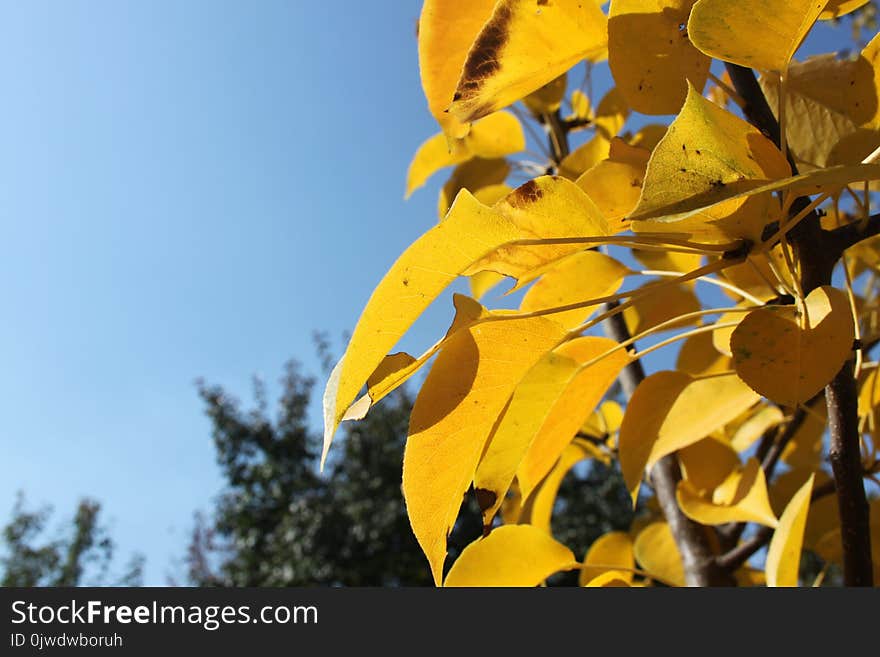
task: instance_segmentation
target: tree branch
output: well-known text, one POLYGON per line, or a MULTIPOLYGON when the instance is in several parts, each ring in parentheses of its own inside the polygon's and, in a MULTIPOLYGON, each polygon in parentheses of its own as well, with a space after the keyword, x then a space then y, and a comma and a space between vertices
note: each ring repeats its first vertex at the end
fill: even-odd
MULTIPOLYGON (((851 586, 871 585, 873 574, 871 563, 868 507, 861 474, 860 455, 860 438, 856 405, 857 393, 851 362, 848 361, 826 388, 825 392, 829 423, 832 428, 831 448, 833 452, 832 467, 841 513, 841 529, 843 541, 845 584, 851 586)), ((853 227, 839 233, 823 230, 817 213, 813 211, 788 234, 799 261, 803 293, 808 294, 819 286, 830 285, 833 269, 842 254, 846 244, 853 244, 867 236, 866 230, 853 234, 853 227)), ((751 69, 729 64, 727 69, 736 90, 746 101, 744 112, 751 122, 779 145, 779 125, 751 69)), ((792 212, 800 212, 810 203, 808 197, 798 197, 792 205, 792 212)), ((797 168, 789 153, 793 173, 797 173, 797 168)))

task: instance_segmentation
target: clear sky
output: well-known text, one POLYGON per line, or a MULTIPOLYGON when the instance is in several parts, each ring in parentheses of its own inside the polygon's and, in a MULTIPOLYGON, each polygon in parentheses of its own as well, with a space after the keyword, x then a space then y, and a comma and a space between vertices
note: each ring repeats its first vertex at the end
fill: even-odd
MULTIPOLYGON (((320 373, 310 334, 318 328, 337 338, 353 324, 376 282, 401 251, 436 221, 436 181, 404 203, 404 174, 415 147, 437 129, 425 108, 418 77, 415 31, 421 0, 346 2, 179 0, 4 1, 0 1, 0 369, 0 520, 7 518, 17 490, 25 491, 31 504, 52 503, 61 517, 69 517, 79 496, 100 499, 123 557, 136 550, 148 556, 146 584, 163 584, 184 552, 194 510, 208 508, 221 484, 207 422, 193 382, 199 376, 248 400, 254 373, 274 383, 286 359, 297 356, 311 373, 320 373)), ((427 345, 451 317, 447 303, 419 323, 410 344, 427 345)))

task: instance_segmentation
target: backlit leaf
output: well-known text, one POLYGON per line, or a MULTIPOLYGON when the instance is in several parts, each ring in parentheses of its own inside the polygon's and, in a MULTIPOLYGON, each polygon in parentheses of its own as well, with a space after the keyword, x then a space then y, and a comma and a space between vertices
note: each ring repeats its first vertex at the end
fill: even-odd
POLYGON ((632 569, 636 566, 633 551, 633 541, 626 532, 614 531, 605 534, 594 541, 587 552, 579 577, 580 586, 588 586, 597 577, 615 568, 623 569, 615 572, 617 577, 629 585, 633 579, 632 569))
POLYGON ((450 177, 441 189, 438 201, 438 213, 441 220, 445 218, 455 198, 461 189, 466 189, 477 197, 480 202, 486 205, 492 205, 513 190, 501 185, 507 177, 511 168, 505 159, 494 159, 474 158, 457 166, 450 177), (491 187, 501 192, 496 198, 489 200, 480 196, 481 190, 491 187))
POLYGON ((630 113, 630 108, 620 91, 616 87, 609 90, 602 98, 596 108, 594 123, 597 134, 606 140, 610 140, 618 135, 630 113))
POLYGON ((810 293, 805 300, 809 325, 801 326, 794 306, 760 308, 749 313, 734 331, 730 343, 736 370, 739 376, 759 393, 777 403, 791 406, 805 402, 815 395, 835 376, 851 353, 854 333, 852 317, 845 292, 824 285, 810 293))
POLYGON ((647 114, 672 114, 678 112, 685 100, 688 80, 700 91, 703 87, 708 75, 710 59, 691 44, 685 29, 694 0, 612 0, 609 12, 609 62, 617 87, 635 110, 647 114))
POLYGON ((598 134, 577 148, 562 160, 559 166, 559 175, 572 180, 576 180, 585 172, 610 155, 610 141, 598 134))
POLYGON ((607 571, 590 580, 581 586, 590 587, 631 587, 624 575, 628 574, 623 571, 607 571))
POLYGON ((430 138, 419 147, 408 170, 407 179, 406 198, 425 183, 429 177, 442 168, 462 163, 472 158, 496 159, 525 149, 525 140, 521 125, 516 117, 505 112, 500 112, 487 117, 474 125, 468 135, 460 140, 449 141, 445 134, 440 133, 430 138))
POLYGON ((734 3, 727 0, 701 0, 694 5, 687 28, 692 43, 701 51, 712 57, 747 67, 768 71, 784 72, 792 56, 825 7, 829 0, 738 0, 734 3))
MULTIPOLYGON (((572 304, 616 294, 630 270, 613 258, 596 251, 582 251, 566 258, 549 270, 527 291, 520 305, 522 311, 535 311, 572 304)), ((582 323, 598 309, 597 305, 553 314, 550 318, 568 327, 572 328, 582 323)))
POLYGON ((511 525, 498 527, 487 536, 468 545, 452 566, 443 585, 447 587, 477 586, 490 587, 529 587, 536 586, 556 572, 577 566, 573 553, 567 548, 542 531, 529 525, 511 525))
MULTIPOLYGON (((635 335, 685 314, 700 311, 700 303, 694 292, 688 287, 675 284, 658 286, 649 293, 635 299, 633 305, 624 310, 623 315, 630 334, 635 335)), ((663 330, 669 330, 693 324, 698 321, 692 318, 674 322, 663 330)))
POLYGON ((542 0, 499 0, 468 53, 449 112, 461 122, 473 121, 513 103, 541 87, 566 71, 583 58, 602 58, 607 46, 607 19, 594 0, 555 0, 549 3, 542 0))
POLYGON ((642 568, 661 582, 676 586, 685 586, 685 573, 681 557, 668 524, 664 522, 655 522, 645 527, 638 535, 634 542, 633 547, 635 558, 642 568))
POLYGON ((825 8, 818 18, 821 20, 830 20, 847 14, 867 4, 870 0, 829 0, 825 8))
POLYGON ((781 410, 775 406, 760 406, 757 411, 738 427, 731 438, 731 446, 738 452, 743 452, 760 439, 767 431, 781 423, 784 418, 781 410))
POLYGON ((679 483, 677 490, 677 501, 683 513, 695 521, 705 525, 719 525, 732 522, 754 522, 773 527, 777 526, 777 520, 770 505, 764 473, 759 462, 755 459, 749 459, 742 471, 731 474, 725 482, 721 484, 712 497, 702 495, 690 481, 684 480, 679 483))
POLYGON ((547 83, 535 91, 523 98, 523 104, 533 113, 537 115, 554 112, 558 110, 564 97, 567 86, 567 76, 565 73, 547 83))
POLYGON ((617 137, 611 140, 608 157, 600 161, 582 174, 576 181, 577 185, 587 193, 597 206, 615 233, 628 229, 628 222, 624 219, 637 205, 640 195, 650 152, 641 148, 631 146, 617 137))
POLYGON ((446 538, 454 523, 465 492, 471 484, 486 441, 518 382, 563 336, 563 328, 543 317, 480 323, 456 332, 446 341, 421 388, 412 411, 403 464, 403 490, 411 525, 418 541, 428 558, 436 582, 440 583, 446 552, 446 538))
POLYGON ((732 370, 732 359, 719 353, 714 347, 711 334, 707 333, 692 335, 684 341, 676 361, 676 369, 696 377, 724 372, 732 370))
POLYGON ((628 488, 635 500, 643 472, 664 456, 697 442, 737 417, 759 399, 748 386, 733 375, 715 376, 698 380, 680 371, 660 371, 646 378, 637 388, 626 409, 619 436, 619 448, 621 467, 628 488))
POLYGON ((814 479, 812 475, 791 499, 781 517, 768 549, 765 568, 768 587, 797 587, 800 561, 804 534, 810 503, 810 498, 814 479))
POLYGON ((680 113, 669 127, 665 136, 655 148, 649 161, 640 200, 630 219, 644 219, 673 213, 669 209, 705 207, 729 198, 735 193, 749 191, 777 178, 790 176, 790 166, 774 144, 751 125, 702 97, 694 87, 690 86, 686 101, 680 113))
POLYGON ((710 492, 722 484, 740 465, 740 459, 735 450, 727 443, 711 437, 707 437, 679 450, 678 455, 684 477, 694 490, 698 493, 710 492))

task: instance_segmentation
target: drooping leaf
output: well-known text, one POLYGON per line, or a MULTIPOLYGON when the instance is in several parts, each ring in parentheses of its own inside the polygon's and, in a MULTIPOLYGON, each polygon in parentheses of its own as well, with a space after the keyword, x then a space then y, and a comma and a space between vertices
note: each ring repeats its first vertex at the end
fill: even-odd
POLYGON ((658 270, 685 273, 698 269, 702 262, 702 256, 698 254, 660 250, 632 249, 632 255, 649 270, 658 270))
POLYGON ((740 466, 740 459, 730 444, 712 437, 707 437, 679 450, 678 454, 684 478, 697 493, 709 493, 714 490, 730 477, 740 466))
POLYGON ((805 300, 807 318, 797 316, 795 306, 765 307, 750 312, 742 321, 731 336, 730 344, 737 374, 756 391, 777 403, 791 406, 806 402, 822 389, 837 373, 851 353, 854 333, 852 316, 845 293, 830 286, 823 286, 810 293, 805 300), (802 327, 800 321, 809 322, 802 327))
POLYGON ((702 97, 691 85, 684 106, 654 150, 649 161, 639 204, 629 217, 634 220, 676 214, 709 206, 729 198, 734 194, 753 190, 770 181, 790 176, 790 166, 774 144, 751 125, 702 97))
POLYGON ((622 580, 627 586, 633 582, 633 570, 635 566, 635 560, 633 552, 633 541, 626 532, 614 531, 607 533, 595 540, 588 550, 579 577, 580 586, 589 586, 594 579, 605 573, 612 571, 616 573, 616 577, 622 580))
POLYGON ((498 159, 525 149, 525 140, 522 128, 517 118, 506 112, 499 112, 487 117, 483 120, 475 123, 469 133, 460 140, 449 140, 445 134, 439 133, 425 141, 418 149, 411 163, 407 175, 406 198, 426 182, 430 176, 445 167, 463 163, 475 157, 486 159, 498 159))
POLYGON ((469 282, 471 294, 476 300, 480 300, 492 289, 502 282, 506 276, 490 271, 481 271, 476 273, 469 277, 469 282))
POLYGON ((684 341, 676 361, 676 369, 696 377, 725 372, 732 369, 732 359, 719 353, 714 347, 711 334, 703 333, 691 336, 684 341))
POLYGON ((559 167, 559 175, 573 181, 577 179, 588 170, 610 155, 610 141, 597 133, 593 138, 578 147, 561 161, 559 167))
POLYGON ((490 587, 535 587, 552 574, 575 567, 577 563, 571 551, 544 532, 529 525, 510 525, 496 528, 487 536, 468 545, 452 566, 443 585, 447 587, 477 586, 490 587))
POLYGON ((490 15, 496 0, 476 0, 464 4, 451 2, 447 0, 424 0, 418 26, 418 45, 419 65, 422 85, 431 113, 441 126, 444 132, 452 138, 460 138, 467 134, 468 126, 446 111, 452 101, 463 67, 472 43, 490 15))
POLYGON ((697 379, 678 371, 662 371, 649 376, 638 386, 627 407, 619 435, 619 450, 622 473, 634 500, 636 496, 643 472, 664 456, 699 441, 737 417, 758 400, 758 395, 735 376, 728 375, 697 379))
POLYGON ((609 12, 609 62, 617 87, 635 110, 647 114, 674 114, 681 108, 687 93, 687 81, 691 82, 698 90, 702 90, 709 72, 710 59, 691 44, 685 29, 694 0, 612 0, 609 12))
POLYGON ((403 464, 403 490, 409 518, 415 535, 428 558, 435 580, 440 583, 446 552, 446 538, 454 523, 465 492, 471 484, 486 441, 518 382, 551 349, 563 338, 564 330, 558 324, 540 317, 479 323, 454 333, 444 344, 421 388, 412 411, 403 464))
POLYGON ((617 343, 607 338, 587 336, 564 343, 543 357, 522 377, 493 432, 474 476, 474 487, 483 492, 483 523, 489 525, 516 473, 523 498, 528 498, 534 488, 547 473, 627 362, 629 356, 622 350, 584 370, 582 365, 613 348, 617 343))
POLYGON ((533 114, 538 115, 555 112, 560 108, 567 86, 567 75, 564 73, 523 98, 523 103, 533 114))
POLYGON ((818 18, 821 20, 830 20, 847 14, 867 4, 870 0, 829 0, 825 8, 818 18))
POLYGON ((784 448, 781 457, 784 462, 794 468, 804 468, 814 471, 818 469, 823 457, 824 439, 827 422, 827 407, 823 395, 820 394, 813 402, 805 405, 808 411, 804 420, 784 448))
MULTIPOLYGON (((596 251, 582 251, 566 258, 549 270, 527 291, 520 305, 522 311, 529 312, 578 303, 615 294, 619 289, 630 270, 612 257, 596 251)), ((568 327, 572 328, 582 323, 598 309, 597 305, 551 314, 552 319, 568 327)))
POLYGON ((669 525, 665 522, 654 522, 645 527, 637 536, 633 545, 633 549, 636 560, 644 570, 662 582, 677 586, 685 586, 685 573, 683 564, 669 525))
POLYGON ((558 460, 537 489, 533 491, 524 505, 520 522, 530 524, 552 535, 551 521, 554 508, 561 483, 573 466, 586 459, 601 456, 599 448, 585 441, 576 440, 565 447, 558 460))
POLYGON ((701 51, 712 57, 744 66, 766 71, 784 72, 794 53, 827 4, 829 0, 739 0, 732 2, 725 0, 700 0, 693 7, 687 27, 691 42, 701 51))
POLYGON ((630 113, 630 108, 623 96, 617 88, 613 87, 604 95, 597 106, 594 121, 597 135, 609 141, 619 134, 625 123, 630 113))
POLYGON ((800 559, 814 478, 812 475, 791 499, 780 519, 768 549, 765 568, 768 587, 797 587, 800 559))
POLYGON ((711 497, 700 494, 694 485, 688 480, 680 481, 677 490, 677 501, 683 513, 695 521, 705 525, 719 525, 732 522, 754 522, 773 527, 777 525, 777 520, 770 505, 764 473, 759 462, 753 458, 748 461, 741 472, 732 473, 715 491, 711 497))
POLYGON ((632 585, 627 582, 624 571, 607 571, 581 585, 587 587, 629 587, 632 585))
POLYGON ((617 401, 609 400, 602 403, 590 416, 581 428, 581 433, 604 441, 618 431, 623 417, 623 411, 617 401))
POLYGON ((461 122, 473 121, 513 103, 546 84, 584 58, 602 58, 607 46, 607 19, 594 0, 556 0, 549 2, 538 0, 498 0, 491 15, 477 36, 466 58, 449 112, 461 122))
POLYGON ((731 438, 731 447, 738 452, 742 452, 746 450, 763 436, 767 431, 781 423, 784 418, 781 410, 775 406, 760 406, 756 412, 750 415, 736 430, 731 438))

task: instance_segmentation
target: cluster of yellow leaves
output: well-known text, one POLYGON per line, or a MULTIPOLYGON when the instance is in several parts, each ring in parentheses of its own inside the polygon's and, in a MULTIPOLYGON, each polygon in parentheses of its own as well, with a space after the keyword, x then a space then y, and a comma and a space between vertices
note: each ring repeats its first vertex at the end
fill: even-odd
MULTIPOLYGON (((324 458, 340 421, 362 418, 371 406, 433 360, 413 407, 403 468, 403 490, 411 523, 438 585, 539 585, 555 572, 577 568, 584 586, 683 585, 687 579, 671 528, 652 503, 627 532, 610 532, 595 542, 581 562, 552 536, 551 520, 558 487, 571 470, 589 459, 620 467, 634 503, 655 463, 676 454, 683 473, 675 494, 682 513, 703 526, 754 523, 774 529, 763 573, 746 567, 735 573, 740 582, 795 586, 802 547, 818 550, 832 563, 841 558, 829 548, 840 525, 826 499, 809 503, 821 466, 824 407, 815 397, 851 356, 856 327, 848 293, 826 285, 801 296, 782 234, 793 197, 820 194, 838 198, 849 185, 880 179, 880 165, 862 162, 879 141, 877 38, 852 62, 829 56, 794 63, 793 56, 814 23, 855 10, 865 2, 816 0, 611 0, 606 14, 597 0, 425 0, 419 23, 419 59, 424 93, 441 130, 418 148, 407 177, 407 197, 443 167, 455 167, 439 195, 440 222, 405 250, 375 289, 325 390, 324 458), (704 95, 713 59, 759 70, 763 88, 784 123, 792 153, 804 172, 794 176, 784 151, 727 105, 737 100, 717 77, 704 95), (633 345, 660 331, 685 331, 674 369, 647 376, 623 408, 607 398, 617 377, 634 360, 633 345), (391 351, 424 310, 459 276, 469 277, 473 298, 455 295, 455 319, 445 334, 419 357, 391 351), (468 490, 475 491, 487 535, 466 548, 446 573, 446 542, 468 490), (531 167, 556 173, 509 185, 514 171, 523 170, 524 119, 545 130, 556 159, 531 167), (585 88, 569 89, 572 67, 598 65, 606 59, 616 85, 594 105, 585 88), (792 428, 781 460, 792 469, 770 481, 755 445, 792 428), (488 309, 476 301, 506 278, 525 290, 517 310, 488 309), (585 332, 618 311, 634 340, 621 343, 585 332), (733 308, 706 307, 693 282, 711 283, 733 299, 733 308), (631 112, 675 118, 623 133, 631 112), (585 132, 584 143, 570 151, 559 140, 585 132), (789 294, 794 305, 776 301, 789 294)), ((876 369, 861 377, 860 416, 873 425, 880 392, 876 369)), ((866 456, 865 470, 878 467, 875 453, 866 456)))

